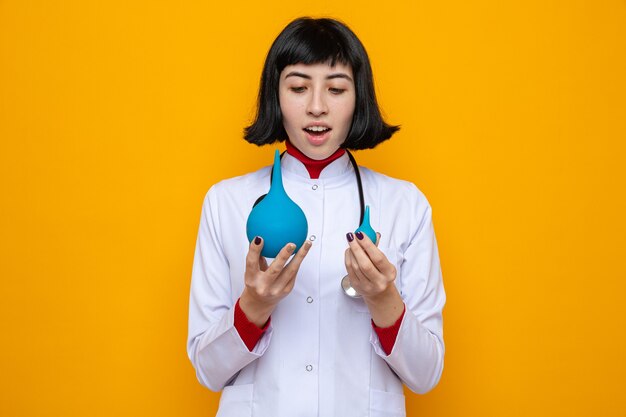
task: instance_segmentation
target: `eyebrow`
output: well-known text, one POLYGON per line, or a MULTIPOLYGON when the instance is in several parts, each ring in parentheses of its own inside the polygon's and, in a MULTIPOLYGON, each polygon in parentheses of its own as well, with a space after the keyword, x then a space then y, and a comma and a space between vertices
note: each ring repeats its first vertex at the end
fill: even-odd
MULTIPOLYGON (((353 81, 351 77, 344 73, 334 73, 327 76, 326 75, 326 79, 344 78, 352 82, 353 81)), ((311 80, 312 78, 311 76, 300 72, 294 71, 292 71, 285 76, 285 79, 291 76, 296 76, 300 77, 311 80)))

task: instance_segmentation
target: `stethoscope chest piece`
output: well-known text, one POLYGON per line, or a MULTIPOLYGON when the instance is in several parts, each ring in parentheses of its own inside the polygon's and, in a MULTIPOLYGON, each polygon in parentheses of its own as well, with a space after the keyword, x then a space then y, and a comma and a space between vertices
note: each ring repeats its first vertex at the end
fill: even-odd
POLYGON ((343 290, 346 295, 352 298, 359 298, 363 297, 359 294, 357 292, 351 285, 348 274, 342 278, 341 282, 341 286, 343 290))

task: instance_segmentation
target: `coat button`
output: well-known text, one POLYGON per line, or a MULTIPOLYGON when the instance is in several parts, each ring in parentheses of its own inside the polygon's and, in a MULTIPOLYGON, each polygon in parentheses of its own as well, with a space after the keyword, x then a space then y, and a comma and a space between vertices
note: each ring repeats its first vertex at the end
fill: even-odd
POLYGON ((311 235, 309 238, 310 241, 314 241, 316 240, 316 236, 315 235, 311 235))
POLYGON ((311 372, 313 368, 312 365, 307 365, 306 368, 307 371, 310 372, 311 372))
POLYGON ((313 299, 310 295, 309 298, 308 296, 306 300, 307 302, 308 303, 312 303, 313 301, 313 299))
POLYGON ((316 184, 315 183, 312 187, 312 190, 317 190, 318 189, 318 185, 316 184))

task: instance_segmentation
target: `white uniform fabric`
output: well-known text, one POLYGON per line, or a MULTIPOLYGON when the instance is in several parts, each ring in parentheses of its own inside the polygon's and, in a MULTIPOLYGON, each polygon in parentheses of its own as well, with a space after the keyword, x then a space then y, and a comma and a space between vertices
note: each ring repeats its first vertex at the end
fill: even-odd
POLYGON ((284 187, 289 196, 303 209, 309 224, 308 234, 313 244, 299 271, 293 291, 279 303, 271 317, 271 325, 250 353, 234 326, 234 305, 244 289, 245 258, 249 247, 245 231, 247 218, 256 199, 269 190, 271 166, 243 176, 222 181, 211 188, 204 199, 192 273, 187 351, 201 384, 215 391, 222 391, 218 416, 236 417, 249 416, 272 417, 319 416, 405 416, 405 404, 402 383, 415 393, 425 393, 437 384, 443 369, 444 353, 442 310, 446 300, 430 206, 425 196, 413 184, 360 168, 366 205, 370 206, 372 227, 382 235, 379 247, 398 270, 396 285, 407 307, 392 353, 386 356, 371 325, 369 312, 363 300, 349 298, 341 291, 340 280, 345 275, 344 252, 347 247, 346 233, 358 228, 360 212, 358 190, 353 168, 346 153, 322 171, 319 179, 310 179, 305 166, 290 154, 284 154, 281 164, 284 187))

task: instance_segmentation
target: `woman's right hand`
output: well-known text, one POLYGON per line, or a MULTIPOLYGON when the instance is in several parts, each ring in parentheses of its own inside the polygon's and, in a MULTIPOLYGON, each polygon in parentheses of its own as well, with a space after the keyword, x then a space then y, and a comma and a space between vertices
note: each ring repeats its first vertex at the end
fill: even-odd
POLYGON ((279 301, 290 293, 294 286, 297 273, 304 258, 313 244, 307 240, 289 263, 286 263, 297 245, 290 243, 284 246, 269 267, 261 252, 264 242, 262 238, 257 237, 251 242, 246 259, 245 282, 245 287, 239 301, 240 307, 250 321, 259 327, 264 326, 279 301))

